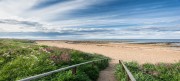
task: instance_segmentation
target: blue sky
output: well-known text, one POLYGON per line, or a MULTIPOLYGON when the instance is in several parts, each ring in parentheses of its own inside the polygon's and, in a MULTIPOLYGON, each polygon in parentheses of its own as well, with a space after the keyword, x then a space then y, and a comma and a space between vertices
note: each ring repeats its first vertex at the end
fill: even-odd
POLYGON ((180 39, 180 0, 15 0, 17 1, 11 0, 0 0, 0 38, 13 38, 36 39, 180 39))

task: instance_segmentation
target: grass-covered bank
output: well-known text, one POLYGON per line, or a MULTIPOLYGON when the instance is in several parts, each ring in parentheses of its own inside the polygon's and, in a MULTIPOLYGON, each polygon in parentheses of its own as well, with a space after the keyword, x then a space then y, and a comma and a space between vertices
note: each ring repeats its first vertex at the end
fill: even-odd
MULTIPOLYGON (((45 46, 44 45, 40 46, 35 44, 34 41, 22 40, 5 40, 1 39, 0 42, 0 81, 12 81, 21 79, 30 76, 50 71, 71 65, 79 63, 98 59, 106 58, 108 58, 101 55, 93 54, 86 53, 75 50, 69 49, 60 48, 45 46)), ((39 79, 41 81, 50 81, 48 80, 55 81, 95 81, 98 77, 100 70, 104 69, 108 66, 108 62, 104 61, 106 62, 96 62, 93 68, 91 64, 84 65, 79 67, 76 75, 71 75, 71 71, 61 72, 39 79)))
MULTIPOLYGON (((147 64, 139 65, 138 63, 134 62, 127 62, 129 63, 125 63, 125 64, 127 67, 131 72, 137 81, 180 81, 180 62, 172 64, 158 63, 160 64, 147 64)), ((122 66, 118 64, 116 67, 116 71, 115 73, 116 77, 118 80, 119 81, 126 81, 126 77, 124 73, 124 71, 122 71, 122 66)))

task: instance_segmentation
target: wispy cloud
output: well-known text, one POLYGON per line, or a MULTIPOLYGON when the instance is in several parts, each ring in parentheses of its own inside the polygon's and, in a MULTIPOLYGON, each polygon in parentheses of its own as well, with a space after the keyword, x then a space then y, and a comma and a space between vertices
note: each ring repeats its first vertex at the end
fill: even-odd
POLYGON ((36 26, 41 27, 43 25, 37 22, 25 21, 12 20, 8 19, 0 19, 0 23, 2 24, 6 24, 19 25, 29 26, 36 27, 36 26))
POLYGON ((138 1, 132 0, 29 0, 31 1, 24 0, 20 0, 16 1, 12 0, 0 0, 0 37, 16 38, 21 37, 19 38, 24 38, 28 37, 36 39, 74 39, 78 37, 80 39, 88 39, 92 38, 94 39, 101 38, 99 39, 129 38, 180 38, 180 23, 179 25, 180 19, 179 12, 180 6, 180 0, 136 0, 138 1))

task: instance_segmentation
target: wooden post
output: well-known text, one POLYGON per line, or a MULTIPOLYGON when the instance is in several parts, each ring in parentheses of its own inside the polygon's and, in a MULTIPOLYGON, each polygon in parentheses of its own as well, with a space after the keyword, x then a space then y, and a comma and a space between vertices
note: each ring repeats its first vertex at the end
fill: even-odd
POLYGON ((96 62, 92 62, 92 67, 94 67, 95 63, 96 62))
POLYGON ((75 75, 76 75, 76 73, 77 67, 73 67, 75 68, 72 68, 72 74, 75 75))

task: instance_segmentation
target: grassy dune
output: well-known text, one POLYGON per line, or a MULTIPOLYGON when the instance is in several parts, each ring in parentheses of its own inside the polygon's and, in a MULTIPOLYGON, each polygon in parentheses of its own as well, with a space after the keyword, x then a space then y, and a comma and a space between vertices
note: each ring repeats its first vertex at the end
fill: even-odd
MULTIPOLYGON (((91 54, 82 52, 76 50, 60 48, 45 46, 41 45, 43 46, 36 45, 34 41, 24 40, 5 40, 1 39, 0 42, 0 81, 12 81, 21 79, 30 76, 43 73, 46 72, 64 67, 75 64, 92 60, 104 58, 108 58, 103 56, 95 54, 91 54)), ((97 62, 93 68, 91 64, 87 65, 84 65, 80 67, 78 67, 78 70, 76 75, 72 75, 70 71, 62 72, 51 75, 47 77, 40 78, 39 81, 50 81, 48 80, 55 81, 95 81, 98 77, 100 69, 101 70, 108 66, 108 62, 104 62, 104 63, 97 62)))
MULTIPOLYGON (((129 63, 125 63, 125 64, 127 67, 131 72, 134 76, 137 81, 180 81, 180 62, 173 64, 167 64, 163 63, 155 64, 147 64, 139 65, 138 63, 134 62, 127 62, 129 63)), ((116 67, 116 71, 115 73, 116 77, 118 80, 119 81, 126 81, 126 76, 124 75, 124 71, 122 71, 122 67, 121 65, 117 65, 116 67)))

